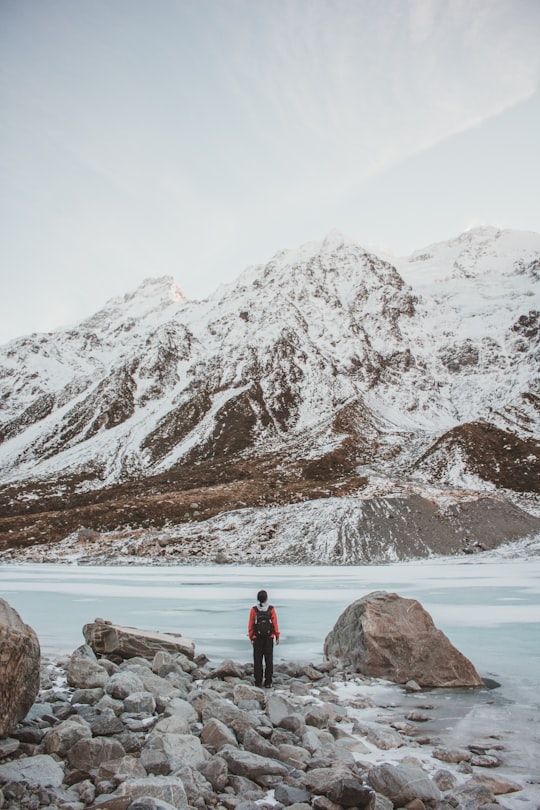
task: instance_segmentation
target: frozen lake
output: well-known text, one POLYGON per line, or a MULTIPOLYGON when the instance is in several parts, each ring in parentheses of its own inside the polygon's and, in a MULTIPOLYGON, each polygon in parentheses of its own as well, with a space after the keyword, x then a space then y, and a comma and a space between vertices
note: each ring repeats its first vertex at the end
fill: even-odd
POLYGON ((532 696, 540 681, 540 559, 480 561, 478 557, 455 560, 428 560, 387 565, 337 567, 232 567, 226 566, 158 567, 78 566, 50 564, 0 564, 0 592, 37 631, 44 654, 70 653, 83 642, 82 625, 98 617, 145 629, 180 632, 196 641, 196 651, 206 653, 213 661, 228 657, 248 661, 252 651, 246 635, 248 611, 259 588, 267 588, 278 615, 283 638, 276 659, 320 661, 324 639, 342 610, 353 601, 370 591, 382 589, 418 599, 454 644, 473 661, 480 674, 500 681, 506 694, 514 698, 526 691, 532 696))

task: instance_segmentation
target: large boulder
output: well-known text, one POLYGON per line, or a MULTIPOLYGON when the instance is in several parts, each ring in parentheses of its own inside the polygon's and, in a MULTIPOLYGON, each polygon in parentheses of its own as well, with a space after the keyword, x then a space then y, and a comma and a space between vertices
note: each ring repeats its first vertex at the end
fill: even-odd
POLYGON ((40 676, 40 645, 35 631, 29 626, 25 624, 15 609, 11 607, 7 601, 0 599, 0 738, 7 736, 26 715, 35 700, 39 690, 40 676))
POLYGON ((325 640, 324 651, 326 657, 348 660, 361 674, 401 683, 413 680, 424 687, 482 687, 483 682, 472 663, 454 647, 442 631, 436 628, 431 617, 418 601, 383 591, 377 591, 364 596, 346 608, 325 640))
POLYGON ((91 646, 96 654, 107 656, 113 655, 125 659, 141 657, 153 662, 156 652, 167 651, 174 654, 181 653, 191 659, 194 657, 194 642, 178 633, 160 633, 129 627, 115 625, 108 621, 101 619, 97 619, 92 623, 86 624, 83 628, 83 633, 86 643, 91 646))

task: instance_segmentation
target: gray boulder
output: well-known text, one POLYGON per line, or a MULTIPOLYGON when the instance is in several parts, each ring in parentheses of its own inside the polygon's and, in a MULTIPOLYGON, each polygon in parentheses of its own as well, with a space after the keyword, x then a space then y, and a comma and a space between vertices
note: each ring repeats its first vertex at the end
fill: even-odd
POLYGON ((368 776, 368 782, 374 790, 390 799, 396 807, 403 807, 417 798, 429 807, 435 807, 442 797, 440 790, 423 770, 412 765, 405 764, 393 765, 386 762, 370 769, 368 776))
POLYGON ((0 782, 25 782, 31 787, 61 787, 64 776, 64 769, 63 764, 56 761, 52 756, 44 754, 23 758, 0 766, 0 782))
POLYGON ((123 700, 131 694, 145 691, 143 682, 137 674, 127 670, 116 672, 111 676, 106 685, 106 693, 115 699, 123 700))
POLYGON ((216 718, 212 718, 205 723, 201 733, 200 738, 203 744, 217 750, 226 745, 238 746, 238 742, 233 731, 216 718))
POLYGON ((67 680, 69 685, 80 689, 85 689, 104 688, 109 680, 109 676, 105 669, 100 665, 92 649, 87 645, 83 645, 74 651, 69 660, 66 667, 66 672, 67 680))
POLYGON ((231 773, 257 781, 261 777, 270 775, 275 776, 286 777, 288 773, 288 768, 282 763, 276 760, 258 755, 247 751, 239 750, 231 746, 225 746, 219 751, 220 755, 225 761, 231 773))
POLYGON ((116 740, 103 737, 96 737, 91 739, 83 739, 78 741, 69 751, 67 755, 68 762, 72 768, 87 772, 97 769, 104 762, 124 757, 126 753, 122 745, 116 740))
POLYGON ((114 796, 125 797, 130 797, 133 801, 151 798, 166 802, 177 810, 187 810, 188 806, 188 802, 185 790, 181 779, 173 776, 149 776, 141 779, 128 779, 119 786, 115 792, 114 796))
POLYGON ((85 739, 90 739, 92 736, 92 731, 89 724, 83 719, 78 716, 74 716, 62 722, 48 731, 43 742, 43 747, 46 754, 55 754, 61 757, 65 757, 70 749, 80 740, 85 739))
POLYGON ((18 613, 7 601, 0 599, 0 738, 8 736, 25 716, 34 702, 39 690, 40 664, 40 646, 36 633, 30 626, 25 624, 18 613))
POLYGON ((297 787, 284 783, 283 783, 275 787, 274 793, 274 797, 276 801, 286 806, 289 806, 298 803, 309 803, 311 796, 309 792, 302 788, 297 787))
POLYGON ((436 628, 431 617, 418 601, 401 597, 397 594, 378 590, 363 597, 347 607, 325 639, 324 652, 328 658, 344 659, 351 662, 358 672, 368 676, 403 683, 413 680, 422 686, 443 687, 482 687, 483 682, 471 662, 454 647, 442 631, 436 628))

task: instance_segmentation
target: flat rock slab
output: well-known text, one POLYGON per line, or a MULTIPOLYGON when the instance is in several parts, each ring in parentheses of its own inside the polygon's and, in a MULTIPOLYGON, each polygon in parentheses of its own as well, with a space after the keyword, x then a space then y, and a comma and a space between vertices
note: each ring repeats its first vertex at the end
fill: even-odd
POLYGON ((101 619, 97 619, 92 623, 86 624, 83 628, 83 634, 86 642, 94 651, 98 655, 108 656, 113 655, 126 659, 137 657, 142 657, 152 661, 156 653, 163 650, 173 653, 182 653, 192 660, 194 656, 195 648, 194 642, 178 633, 161 633, 143 630, 136 628, 116 625, 101 619))
POLYGON ((64 770, 63 765, 56 761, 52 756, 46 755, 38 755, 17 760, 0 766, 0 780, 4 782, 12 781, 15 782, 26 782, 31 787, 61 787, 64 776, 64 770))

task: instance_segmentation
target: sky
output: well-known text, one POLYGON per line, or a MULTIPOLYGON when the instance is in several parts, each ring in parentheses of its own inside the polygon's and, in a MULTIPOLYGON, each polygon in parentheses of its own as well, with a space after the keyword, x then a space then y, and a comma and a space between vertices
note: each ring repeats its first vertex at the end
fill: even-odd
POLYGON ((172 275, 188 298, 201 298, 234 279, 249 265, 265 263, 275 252, 321 238, 336 228, 364 245, 402 256, 480 224, 540 232, 540 0, 45 0, 0 0, 0 344, 22 335, 72 324, 96 312, 109 299, 135 289, 145 278, 172 275))

